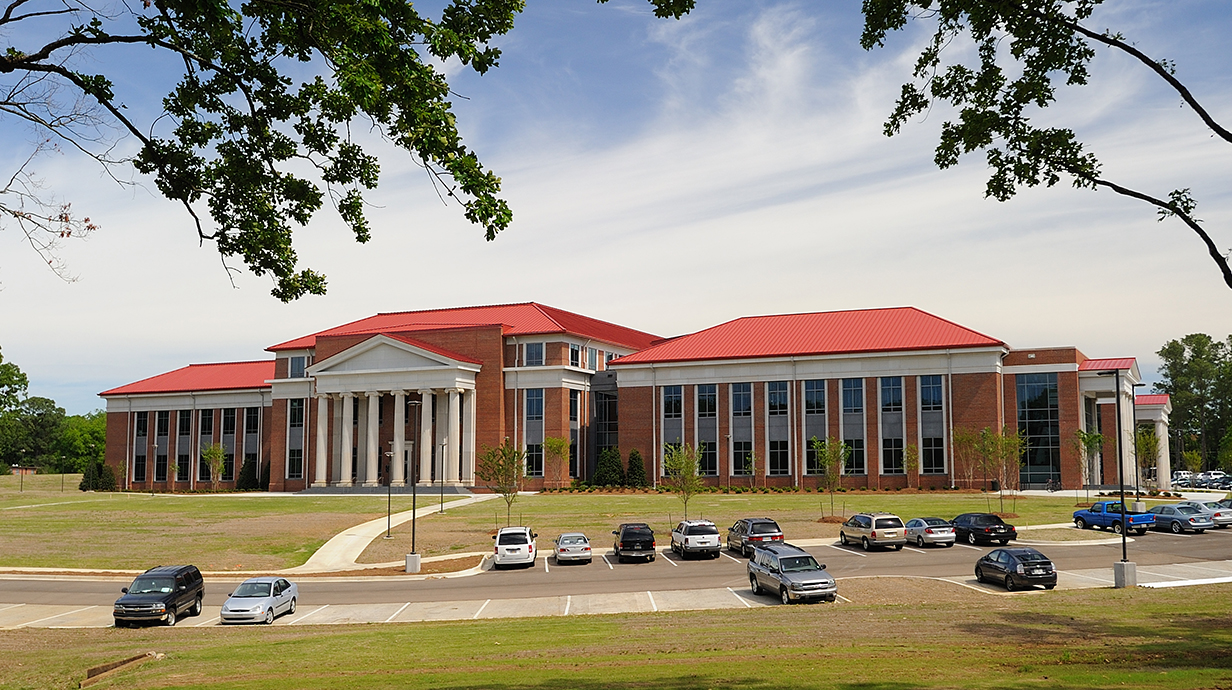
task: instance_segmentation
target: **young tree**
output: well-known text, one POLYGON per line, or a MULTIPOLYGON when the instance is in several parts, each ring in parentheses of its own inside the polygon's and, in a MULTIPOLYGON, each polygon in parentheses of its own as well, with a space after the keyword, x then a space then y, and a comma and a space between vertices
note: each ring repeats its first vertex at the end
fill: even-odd
POLYGON ((524 452, 507 440, 495 449, 486 447, 480 457, 476 470, 476 477, 487 484, 490 489, 500 494, 506 503, 507 511, 507 526, 511 520, 511 507, 522 487, 526 472, 524 452))
POLYGON ((844 468, 851 454, 851 448, 845 442, 830 438, 820 439, 814 436, 810 441, 818 467, 820 471, 819 480, 823 489, 829 493, 831 505, 831 515, 835 515, 834 504, 834 491, 840 486, 844 468))
POLYGON ((179 471, 178 462, 175 462, 173 459, 169 459, 168 468, 168 476, 171 494, 176 492, 176 483, 179 471))
POLYGON ((1197 451, 1184 451, 1182 454, 1182 463, 1185 469, 1194 473, 1202 472, 1203 462, 1201 454, 1197 451))
POLYGON ((1232 131, 1219 124, 1177 77, 1172 62, 1150 57, 1134 41, 1118 33, 1089 28, 1092 13, 1104 0, 1081 0, 1074 2, 1010 2, 986 0, 866 0, 863 5, 866 20, 860 44, 867 50, 884 45, 887 35, 913 22, 935 22, 935 28, 915 64, 912 83, 905 84, 884 129, 888 136, 896 135, 909 120, 932 109, 935 102, 947 102, 958 112, 958 122, 944 122, 933 159, 941 170, 957 165, 961 155, 984 150, 991 172, 984 195, 1006 202, 1023 186, 1054 185, 1066 175, 1076 188, 1105 189, 1155 206, 1160 220, 1176 216, 1198 235, 1226 283, 1232 289, 1232 272, 1221 244, 1214 241, 1193 214, 1196 204, 1188 188, 1154 195, 1126 187, 1104 178, 1097 157, 1086 150, 1071 128, 1035 126, 1030 111, 1045 109, 1055 101, 1057 84, 1086 85, 1096 44, 1130 56, 1170 87, 1192 109, 1212 136, 1232 144, 1232 131), (972 68, 968 42, 975 44, 979 65, 972 68), (952 46, 949 65, 941 55, 952 46))
POLYGON ((960 427, 953 430, 952 437, 952 445, 956 471, 960 472, 967 487, 971 489, 974 485, 974 478, 980 466, 980 455, 978 451, 979 433, 967 428, 960 427))
POLYGON ((1083 484, 1087 492, 1087 499, 1090 499, 1089 488, 1093 480, 1098 456, 1102 449, 1105 439, 1103 435, 1099 433, 1085 431, 1077 429, 1071 444, 1084 460, 1082 467, 1083 484))
POLYGON ((673 444, 669 448, 664 458, 664 473, 663 484, 683 502, 684 519, 688 520, 688 505, 691 498, 705 489, 705 484, 698 472, 698 458, 696 450, 688 444, 673 444))
POLYGON ((570 461, 570 443, 568 439, 555 437, 546 437, 543 443, 543 449, 545 464, 545 486, 557 488, 565 485, 570 461))
POLYGON ((620 452, 618 448, 605 448, 600 452, 597 462, 594 484, 598 486, 620 486, 624 484, 625 480, 621 464, 620 452))
POLYGON ((210 473, 210 479, 213 491, 217 491, 219 482, 225 468, 226 458, 226 453, 225 448, 220 444, 214 443, 207 446, 201 450, 201 460, 204 462, 210 473))
MULTIPOLYGON (((1137 465, 1144 477, 1150 469, 1157 466, 1160 443, 1153 428, 1149 426, 1141 426, 1136 429, 1134 448, 1137 465)), ((1158 484, 1158 476, 1156 479, 1158 484)))
POLYGON ((986 427, 980 431, 976 447, 982 468, 997 479, 999 489, 1000 511, 1004 513, 1004 493, 1007 487, 1017 487, 1022 453, 1025 446, 1025 439, 1016 428, 1007 426, 999 432, 986 427))
POLYGON ((643 457, 638 449, 634 448, 629 453, 624 481, 627 486, 638 488, 644 487, 648 485, 645 465, 643 457))
POLYGON ((907 443, 904 449, 904 466, 908 481, 909 489, 911 485, 911 478, 915 478, 917 489, 919 486, 919 450, 915 443, 907 443))

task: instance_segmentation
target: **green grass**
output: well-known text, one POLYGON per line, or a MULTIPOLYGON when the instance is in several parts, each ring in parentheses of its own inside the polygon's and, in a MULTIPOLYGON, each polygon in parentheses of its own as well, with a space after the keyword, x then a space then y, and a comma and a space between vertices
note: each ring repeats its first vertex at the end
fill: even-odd
POLYGON ((422 688, 537 690, 562 687, 595 690, 753 688, 888 690, 960 688, 1010 690, 1082 688, 1091 690, 1225 688, 1232 684, 1232 585, 1156 590, 1086 590, 1013 597, 991 597, 968 591, 940 591, 931 603, 904 605, 817 605, 697 612, 377 625, 111 630, 17 630, 0 633, 0 688, 73 688, 89 666, 153 649, 168 655, 94 686, 140 690, 164 688, 275 690, 422 688))

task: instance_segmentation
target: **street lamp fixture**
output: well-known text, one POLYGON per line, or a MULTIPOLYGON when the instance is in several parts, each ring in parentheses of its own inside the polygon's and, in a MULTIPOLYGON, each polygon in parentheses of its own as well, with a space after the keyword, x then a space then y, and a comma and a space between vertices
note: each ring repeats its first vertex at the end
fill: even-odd
MULTIPOLYGON (((412 461, 409 474, 412 491, 412 535, 411 554, 416 554, 416 531, 417 491, 418 475, 417 471, 419 466, 418 462, 412 461)), ((417 439, 420 430, 419 425, 420 416, 417 411, 415 415, 416 422, 415 426, 417 439)), ((421 405, 421 401, 409 401, 408 405, 413 408, 417 408, 421 405)), ((414 451, 416 447, 414 439, 411 443, 411 457, 413 460, 416 456, 414 451)))
POLYGON ((1120 496, 1122 559, 1119 564, 1114 564, 1114 586, 1119 588, 1136 584, 1136 566, 1128 561, 1127 552, 1127 541, 1125 491, 1123 459, 1124 458, 1123 427, 1121 411, 1121 388, 1120 369, 1096 372, 1098 376, 1114 376, 1114 388, 1115 420, 1117 432, 1117 452, 1118 482, 1120 486, 1120 496))
POLYGON ((392 539, 391 530, 392 485, 391 476, 394 451, 388 451, 383 454, 389 459, 387 465, 386 473, 387 493, 387 532, 383 539, 392 539))

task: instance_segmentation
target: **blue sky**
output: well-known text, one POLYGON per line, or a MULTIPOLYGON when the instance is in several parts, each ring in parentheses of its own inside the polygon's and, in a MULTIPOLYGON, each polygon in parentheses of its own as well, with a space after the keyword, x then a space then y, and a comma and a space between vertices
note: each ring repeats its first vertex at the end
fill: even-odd
MULTIPOLYGON (((328 212, 295 238, 303 262, 329 275, 331 294, 284 305, 269 297, 269 281, 243 274, 232 289, 212 247, 200 248, 184 214, 145 186, 119 187, 71 153, 40 158, 36 169, 51 187, 102 226, 91 239, 68 244, 62 254, 79 280, 65 285, 44 268, 13 227, 0 233, 0 348, 31 377, 31 394, 53 397, 73 414, 102 406, 96 392, 193 362, 264 358, 267 345, 381 311, 534 300, 663 335, 691 332, 741 315, 912 305, 1022 347, 1076 345, 1089 356, 1137 356, 1149 376, 1164 341, 1198 331, 1222 337, 1232 332, 1232 296, 1196 238, 1178 222, 1158 223, 1147 206, 1107 193, 1060 187, 1025 191, 1007 204, 982 198, 986 172, 979 154, 944 172, 931 164, 936 131, 949 114, 939 107, 888 139, 880 129, 925 34, 916 29, 894 35, 886 48, 867 53, 859 48, 859 3, 700 1, 698 10, 681 22, 657 20, 642 0, 614 0, 605 6, 579 1, 532 2, 512 34, 502 39, 503 64, 482 77, 450 65, 460 127, 485 164, 502 176, 515 223, 493 243, 437 198, 422 170, 390 148, 382 150, 382 187, 371 197, 374 240, 359 246, 328 212)), ((1200 201, 1199 214, 1222 247, 1232 248, 1232 148, 1210 137, 1190 111, 1144 68, 1119 56, 1100 53, 1090 87, 1063 92, 1047 121, 1073 126, 1103 161, 1108 178, 1158 194, 1189 186, 1200 201)), ((1150 55, 1176 60, 1179 75, 1225 126, 1232 122, 1232 75, 1227 74, 1232 12, 1225 2, 1117 2, 1089 23, 1123 32, 1150 55)), ((117 88, 132 108, 146 112, 168 65, 133 50, 92 56, 99 65, 118 70, 117 88)), ((6 126, 0 161, 11 161, 25 150, 25 132, 6 126)))

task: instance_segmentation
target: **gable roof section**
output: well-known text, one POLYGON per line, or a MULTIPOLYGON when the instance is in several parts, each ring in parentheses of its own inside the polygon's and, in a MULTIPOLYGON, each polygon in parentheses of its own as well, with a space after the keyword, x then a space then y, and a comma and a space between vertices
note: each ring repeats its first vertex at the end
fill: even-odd
POLYGON ((1136 365, 1136 358, 1116 358, 1088 359, 1083 361, 1079 366, 1079 371, 1091 371, 1132 370, 1136 365))
POLYGON ((540 304, 529 302, 517 304, 481 306, 405 312, 383 313, 269 347, 271 352, 313 348, 317 337, 350 334, 405 332, 479 326, 501 326, 505 335, 529 335, 555 333, 567 333, 635 350, 647 348, 659 337, 647 333, 540 304))
POLYGON ((1136 404, 1140 406, 1155 405, 1165 405, 1169 403, 1171 397, 1167 394, 1146 394, 1136 396, 1136 404))
POLYGON ((613 366, 629 364, 836 354, 1004 346, 1003 342, 912 307, 891 308, 748 317, 741 318, 692 334, 667 341, 643 351, 612 361, 613 366))
POLYGON ((324 359, 315 362, 314 367, 354 352, 356 348, 369 344, 373 337, 382 336, 449 359, 460 362, 480 365, 484 364, 481 360, 430 344, 401 333, 375 333, 370 337, 365 339, 324 359))
POLYGON ((125 395, 192 392, 250 389, 269 389, 271 385, 265 382, 274 377, 274 360, 195 364, 99 393, 102 397, 125 395))

